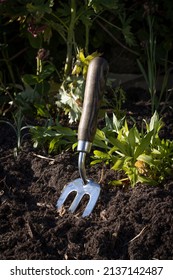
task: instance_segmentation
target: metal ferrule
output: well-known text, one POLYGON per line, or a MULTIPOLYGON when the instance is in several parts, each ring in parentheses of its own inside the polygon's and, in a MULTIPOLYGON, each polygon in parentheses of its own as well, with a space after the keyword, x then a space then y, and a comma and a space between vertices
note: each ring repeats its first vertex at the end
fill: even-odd
POLYGON ((79 154, 78 161, 78 165, 79 173, 84 185, 86 185, 88 182, 86 176, 85 164, 86 152, 80 152, 79 154))
POLYGON ((78 142, 77 151, 82 152, 89 153, 91 151, 92 143, 88 141, 80 140, 78 142))

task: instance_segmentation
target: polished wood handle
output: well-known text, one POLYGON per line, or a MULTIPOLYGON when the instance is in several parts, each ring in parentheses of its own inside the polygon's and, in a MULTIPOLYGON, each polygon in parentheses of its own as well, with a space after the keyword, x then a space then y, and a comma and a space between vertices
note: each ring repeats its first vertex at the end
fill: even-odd
POLYGON ((97 126, 97 120, 101 101, 105 87, 107 75, 108 73, 108 64, 106 60, 104 58, 100 57, 96 57, 90 62, 87 74, 87 76, 85 88, 83 106, 82 113, 78 129, 78 140, 86 141, 92 143, 96 132, 97 126))

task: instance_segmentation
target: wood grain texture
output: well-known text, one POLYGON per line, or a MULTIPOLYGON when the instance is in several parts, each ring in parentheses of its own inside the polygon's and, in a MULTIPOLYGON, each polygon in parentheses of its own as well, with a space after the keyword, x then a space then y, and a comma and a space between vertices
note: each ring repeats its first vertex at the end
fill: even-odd
POLYGON ((98 57, 92 60, 89 66, 87 76, 84 96, 83 107, 82 113, 78 129, 78 140, 93 142, 97 127, 97 120, 101 101, 105 87, 107 75, 108 73, 108 64, 107 62, 104 58, 98 57))

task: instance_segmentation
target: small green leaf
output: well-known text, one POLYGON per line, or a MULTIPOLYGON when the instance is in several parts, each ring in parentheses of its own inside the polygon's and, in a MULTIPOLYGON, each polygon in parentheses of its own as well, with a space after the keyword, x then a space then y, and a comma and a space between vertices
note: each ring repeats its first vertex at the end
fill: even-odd
POLYGON ((153 135, 154 131, 151 131, 145 135, 141 141, 140 145, 138 146, 135 152, 134 157, 135 159, 139 157, 139 155, 141 155, 145 150, 149 148, 150 142, 153 135))
POLYGON ((135 132, 135 127, 131 128, 130 130, 127 138, 132 152, 133 153, 135 149, 135 135, 134 130, 135 132))
POLYGON ((59 133, 62 135, 67 136, 76 136, 76 131, 72 130, 71 128, 65 127, 58 125, 59 126, 55 126, 51 128, 54 129, 59 133))
POLYGON ((153 160, 151 155, 149 155, 141 154, 141 156, 140 154, 138 158, 137 156, 137 160, 139 160, 148 164, 149 165, 153 164, 153 160))
POLYGON ((123 181, 121 180, 113 180, 109 182, 109 185, 119 186, 123 185, 123 181))
POLYGON ((90 162, 90 165, 94 165, 102 162, 104 160, 98 159, 96 160, 94 160, 90 162))
POLYGON ((55 145, 59 142, 59 138, 53 138, 49 145, 49 153, 51 153, 54 149, 55 145))
POLYGON ((38 34, 37 38, 36 36, 35 38, 29 31, 28 34, 28 38, 31 46, 36 49, 38 50, 40 47, 42 43, 42 36, 38 34))
POLYGON ((121 154, 122 153, 124 155, 129 156, 128 149, 127 150, 128 146, 128 145, 125 141, 121 141, 117 139, 113 139, 113 137, 110 137, 109 141, 117 148, 116 152, 117 153, 118 151, 117 150, 119 150, 121 154))
POLYGON ((22 77, 22 81, 26 84, 30 85, 34 85, 38 83, 39 83, 39 77, 35 75, 30 74, 26 74, 22 77))
POLYGON ((85 61, 84 51, 81 49, 78 54, 77 57, 80 61, 84 63, 85 61))
POLYGON ((104 153, 104 152, 98 150, 94 150, 94 152, 93 152, 96 158, 107 159, 111 158, 110 157, 108 153, 104 153))
POLYGON ((39 75, 39 79, 42 80, 44 80, 50 76, 55 70, 55 66, 51 64, 49 65, 44 66, 43 70, 42 71, 39 75))
POLYGON ((72 145, 72 150, 74 151, 78 144, 77 142, 72 145))
POLYGON ((107 144, 107 139, 104 132, 98 129, 97 129, 95 137, 93 142, 93 146, 96 146, 106 150, 109 148, 107 144))
POLYGON ((95 138, 99 140, 106 140, 106 137, 104 132, 98 129, 97 128, 95 138))
POLYGON ((112 123, 110 119, 107 114, 106 112, 105 117, 106 129, 113 129, 112 123))
POLYGON ((116 170, 122 170, 122 168, 124 163, 124 159, 117 159, 115 164, 111 167, 111 169, 116 170))

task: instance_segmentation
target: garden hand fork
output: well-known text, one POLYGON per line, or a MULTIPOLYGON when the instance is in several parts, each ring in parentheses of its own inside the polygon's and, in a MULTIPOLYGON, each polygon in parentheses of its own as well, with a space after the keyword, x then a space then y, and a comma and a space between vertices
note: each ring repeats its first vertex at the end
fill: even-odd
POLYGON ((63 190, 60 197, 57 202, 57 208, 60 209, 68 196, 71 192, 76 192, 76 195, 69 209, 69 211, 73 213, 77 208, 81 200, 84 195, 89 195, 89 200, 83 213, 82 217, 88 216, 92 211, 98 199, 100 192, 100 186, 92 180, 86 178, 85 163, 86 154, 90 152, 92 144, 96 131, 98 114, 103 93, 105 87, 106 79, 108 71, 108 64, 105 59, 100 57, 96 57, 90 62, 88 70, 85 88, 83 106, 82 114, 79 125, 78 130, 78 142, 77 151, 79 151, 78 166, 80 177, 67 185, 63 190))

